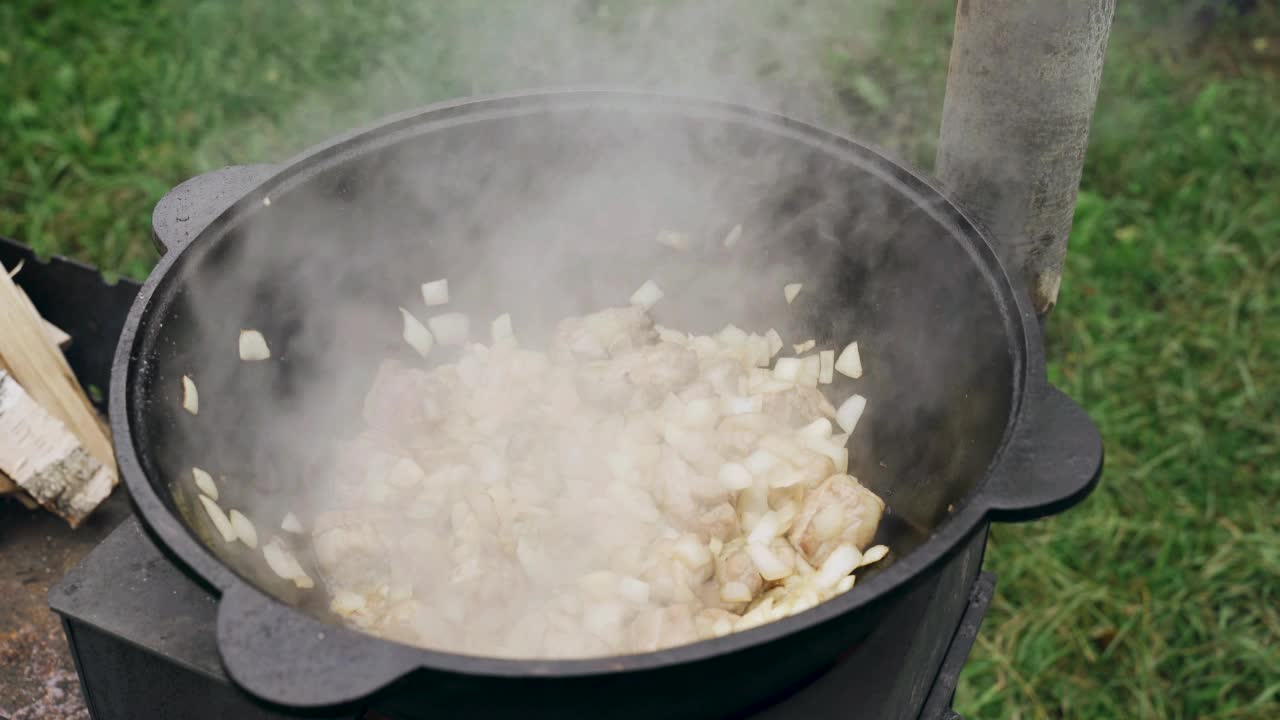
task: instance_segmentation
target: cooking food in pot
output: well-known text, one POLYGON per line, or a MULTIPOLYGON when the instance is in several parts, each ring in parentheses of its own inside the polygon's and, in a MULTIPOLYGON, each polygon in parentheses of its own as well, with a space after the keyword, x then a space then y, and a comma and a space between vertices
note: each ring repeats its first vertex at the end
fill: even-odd
MULTIPOLYGON (((383 363, 364 402, 365 430, 340 450, 331 508, 317 512, 309 529, 317 569, 331 598, 329 609, 362 631, 423 647, 491 656, 569 658, 651 651, 737 631, 807 609, 852 587, 856 568, 883 558, 888 548, 871 546, 885 503, 848 473, 847 439, 866 403, 856 395, 836 410, 819 389, 832 378, 817 354, 773 359, 783 346, 776 331, 763 336, 729 326, 709 337, 656 326, 648 311, 662 291, 648 282, 629 305, 560 321, 545 351, 523 348, 505 315, 492 323, 490 344, 467 343, 447 362, 383 363)), ((405 341, 426 357, 435 343, 465 343, 469 325, 461 313, 448 313, 422 323, 405 310, 405 341)), ((275 573, 306 588, 312 581, 278 536, 262 548, 275 573)))

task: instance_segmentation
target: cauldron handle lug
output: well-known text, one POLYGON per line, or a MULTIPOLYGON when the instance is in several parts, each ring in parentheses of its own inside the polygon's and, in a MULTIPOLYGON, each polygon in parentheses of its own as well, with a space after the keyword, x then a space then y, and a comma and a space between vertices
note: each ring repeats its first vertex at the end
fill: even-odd
POLYGON ((161 254, 185 244, 195 237, 233 204, 278 171, 278 166, 265 164, 226 167, 190 178, 168 192, 156 205, 152 215, 153 241, 161 254))
POLYGON ((1101 476, 1104 454, 1101 436, 1096 426, 1079 404, 1045 381, 1041 381, 1024 400, 1027 405, 982 494, 993 520, 1014 522, 1031 520, 1061 512, 1077 504, 1095 488, 1101 476))
POLYGON ((315 711, 357 709, 380 690, 416 669, 412 648, 389 643, 337 625, 325 623, 277 601, 242 582, 234 582, 224 592, 218 605, 217 644, 225 671, 236 684, 265 703, 295 710, 315 711))

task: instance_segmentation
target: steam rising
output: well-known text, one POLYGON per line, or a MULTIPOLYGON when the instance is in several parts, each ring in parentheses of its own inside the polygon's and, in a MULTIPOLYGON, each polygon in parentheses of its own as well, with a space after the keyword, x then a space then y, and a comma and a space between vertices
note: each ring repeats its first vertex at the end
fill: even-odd
MULTIPOLYGON (((175 421, 165 463, 175 469, 199 465, 219 477, 223 507, 251 517, 266 544, 290 511, 310 530, 319 511, 339 511, 364 478, 334 476, 334 451, 362 425, 360 404, 378 364, 386 357, 429 366, 452 359, 438 342, 425 361, 401 340, 401 306, 424 321, 442 311, 467 312, 475 341, 505 312, 522 344, 541 348, 559 319, 626 303, 630 293, 651 278, 667 293, 654 313, 661 324, 707 334, 730 322, 753 332, 777 328, 788 344, 816 338, 819 349, 838 350, 879 324, 900 321, 917 307, 883 308, 880 321, 835 309, 871 291, 849 286, 889 261, 872 257, 851 276, 838 248, 851 237, 891 236, 897 229, 884 190, 877 184, 854 185, 800 150, 801 145, 714 119, 690 123, 669 112, 630 108, 602 115, 577 110, 440 132, 368 156, 357 169, 339 168, 278 195, 244 222, 228 243, 195 247, 187 265, 217 269, 188 275, 179 310, 189 327, 177 356, 200 387, 201 413, 175 421), (261 330, 272 359, 244 364, 236 354, 239 330, 261 330), (450 281, 448 307, 425 307, 419 286, 442 277, 450 281), (693 247, 685 253, 654 242, 658 232, 669 229, 689 234, 693 247), (805 284, 794 305, 784 304, 782 287, 792 282, 805 284), (729 249, 721 241, 739 224, 742 238, 729 249)), ((835 100, 821 70, 830 17, 846 16, 849 28, 874 23, 880 1, 850 9, 840 0, 756 2, 725 0, 657 2, 635 11, 623 3, 557 1, 464 3, 429 11, 450 23, 447 67, 462 69, 468 86, 481 92, 551 85, 615 85, 735 100, 818 119, 835 100)), ((213 541, 222 558, 282 598, 311 605, 323 596, 322 586, 307 594, 272 580, 260 556, 213 541)), ((414 106, 422 97, 394 97, 397 85, 385 70, 366 81, 369 107, 414 106)), ((924 396, 943 392, 919 379, 934 374, 919 357, 901 370, 924 396)), ((305 132, 332 97, 315 97, 297 113, 305 132)), ((577 567, 607 564, 588 543, 564 562, 577 567)), ((384 530, 403 537, 413 530, 393 513, 380 520, 384 530)), ((838 403, 856 386, 839 376, 831 395, 838 403)), ((876 424, 874 398, 863 427, 876 424)), ((865 352, 872 366, 874 339, 865 352)))

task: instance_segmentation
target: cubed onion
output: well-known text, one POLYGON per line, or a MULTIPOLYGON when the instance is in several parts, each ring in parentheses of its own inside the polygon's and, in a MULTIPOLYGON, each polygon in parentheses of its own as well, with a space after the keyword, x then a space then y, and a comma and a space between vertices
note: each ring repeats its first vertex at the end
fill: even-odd
POLYGON ((197 467, 193 467, 192 471, 194 482, 199 491, 213 500, 218 500, 219 495, 217 487, 211 475, 207 472, 197 467))
POLYGON ((798 295, 803 287, 803 283, 792 283, 784 286, 784 296, 787 304, 791 304, 798 295))
POLYGON ((832 350, 824 350, 819 352, 820 369, 819 372, 819 382, 822 384, 828 384, 832 382, 834 378, 834 372, 835 352, 832 350))
POLYGON ((443 345, 462 345, 466 343, 469 337, 469 321, 466 314, 455 312, 453 313, 446 313, 430 318, 427 322, 429 329, 436 339, 443 345))
POLYGON ((834 369, 842 374, 855 379, 859 378, 864 374, 857 341, 851 343, 841 352, 839 358, 835 361, 834 369))
POLYGON ((852 433, 866 408, 867 400, 863 395, 853 394, 837 409, 836 420, 840 427, 847 433, 852 433))
POLYGON ((259 331, 250 329, 242 329, 239 334, 239 341, 238 345, 240 360, 245 361, 259 361, 269 359, 271 355, 264 337, 259 331))
POLYGON ((757 570, 766 581, 776 581, 793 574, 794 568, 784 563, 767 545, 749 544, 746 549, 748 555, 757 570))
POLYGON ((212 523, 225 542, 234 542, 237 537, 237 533, 227 516, 216 502, 202 493, 199 498, 207 513, 212 523))
POLYGON ((834 587, 842 579, 850 574, 858 565, 862 557, 860 552, 853 545, 843 544, 834 549, 823 563, 815 578, 815 583, 819 588, 826 589, 834 587))
POLYGON ((438 306, 447 304, 449 301, 449 292, 447 278, 421 284, 421 291, 424 302, 427 306, 438 306))
POLYGON ((639 306, 647 310, 655 306, 662 298, 664 294, 657 284, 650 280, 648 280, 630 296, 630 304, 639 306))
POLYGON ((228 514, 228 518, 237 538, 246 545, 252 548, 256 548, 258 543, 258 539, 255 527, 252 522, 242 512, 232 509, 228 514))
POLYGON ((434 339, 430 331, 408 311, 400 307, 403 319, 402 337, 421 357, 426 358, 434 346, 434 339))
POLYGON ((780 381, 796 383, 801 373, 803 365, 801 359, 797 358, 780 358, 775 363, 773 371, 774 378, 780 381))
POLYGON ((183 385, 183 408, 189 413, 193 415, 197 415, 199 410, 199 399, 197 387, 190 376, 184 375, 182 379, 183 385))

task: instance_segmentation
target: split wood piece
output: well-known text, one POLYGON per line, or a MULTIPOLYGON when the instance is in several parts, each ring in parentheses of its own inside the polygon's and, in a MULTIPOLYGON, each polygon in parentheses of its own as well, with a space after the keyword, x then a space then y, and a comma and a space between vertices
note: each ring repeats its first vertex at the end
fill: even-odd
POLYGON ((74 528, 110 495, 115 480, 113 472, 88 453, 76 436, 32 398, 8 373, 0 371, 0 469, 44 507, 63 518, 74 528))
POLYGON ((62 354, 45 336, 40 317, 22 298, 17 287, 6 272, 0 272, 0 369, 5 369, 30 396, 77 437, 86 451, 104 467, 109 469, 113 485, 115 481, 115 461, 109 437, 62 354))
MULTIPOLYGON (((56 325, 41 318, 45 334, 51 343, 60 348, 64 348, 71 342, 71 336, 56 325)), ((37 310, 24 290, 19 286, 15 285, 16 290, 32 313, 38 314, 37 310)), ((15 278, 23 267, 23 262, 19 262, 14 268, 7 273, 9 278, 15 278)), ((0 494, 5 493, 3 479, 0 478, 0 494)))

